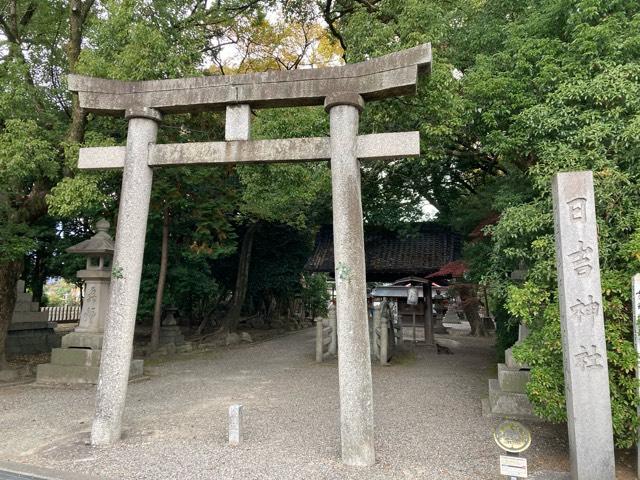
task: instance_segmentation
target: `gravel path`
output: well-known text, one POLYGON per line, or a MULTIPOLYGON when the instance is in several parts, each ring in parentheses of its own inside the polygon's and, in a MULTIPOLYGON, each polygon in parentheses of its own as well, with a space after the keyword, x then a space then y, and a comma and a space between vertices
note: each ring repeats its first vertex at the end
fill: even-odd
MULTIPOLYGON (((0 459, 83 473, 111 479, 498 479, 498 449, 491 437, 497 420, 482 417, 480 399, 488 395, 487 379, 496 375, 491 340, 455 336, 460 343, 452 355, 436 355, 417 348, 415 354, 390 367, 373 367, 377 462, 372 468, 347 468, 340 463, 337 362, 314 363, 314 329, 310 329, 263 343, 183 356, 157 367, 159 376, 130 385, 125 416, 125 438, 118 446, 97 449, 87 446, 95 392, 93 388, 48 388, 26 385, 0 389, 0 459), (233 448, 226 444, 228 406, 233 403, 244 404, 245 443, 233 448)), ((534 443, 528 453, 530 471, 567 469, 565 428, 532 423, 534 443)))

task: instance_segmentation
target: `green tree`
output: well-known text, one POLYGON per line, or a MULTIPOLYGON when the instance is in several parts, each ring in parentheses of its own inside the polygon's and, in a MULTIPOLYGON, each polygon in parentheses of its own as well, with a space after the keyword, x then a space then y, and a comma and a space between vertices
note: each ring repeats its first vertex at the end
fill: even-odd
MULTIPOLYGON (((316 221, 326 215, 326 207, 320 203, 320 199, 326 200, 330 188, 329 172, 325 165, 313 164, 238 166, 236 170, 241 186, 239 213, 239 223, 244 227, 241 241, 236 279, 230 308, 221 325, 221 332, 232 332, 236 330, 247 294, 252 252, 256 235, 262 224, 277 224, 286 225, 302 231, 312 229, 316 221)), ((250 24, 241 23, 230 37, 240 51, 242 60, 239 64, 228 67, 220 66, 222 71, 257 71, 270 68, 293 69, 302 66, 321 66, 340 59, 340 48, 320 25, 314 11, 298 6, 289 10, 285 9, 283 18, 273 23, 261 18, 250 24)), ((257 139, 303 137, 326 135, 328 131, 327 115, 319 108, 291 108, 285 109, 258 110, 252 130, 252 137, 257 139)))
POLYGON ((5 365, 4 341, 15 301, 15 284, 22 271, 25 255, 29 255, 37 278, 42 278, 42 265, 48 263, 47 256, 58 250, 54 244, 61 240, 61 236, 39 235, 44 225, 81 218, 88 224, 99 216, 113 217, 119 189, 119 174, 107 173, 88 175, 76 170, 77 150, 80 145, 121 144, 126 135, 125 124, 122 120, 98 118, 87 124, 87 115, 79 107, 77 96, 67 93, 65 77, 70 72, 115 78, 137 79, 200 74, 199 68, 206 56, 220 52, 217 40, 223 33, 224 27, 242 15, 249 15, 271 2, 231 0, 210 3, 199 0, 162 0, 153 2, 102 0, 39 1, 35 0, 9 0, 3 4, 0 16, 0 128, 3 150, 0 154, 0 320, 0 369, 5 365))
POLYGON ((38 225, 47 214, 47 207, 44 199, 49 190, 65 173, 67 146, 82 140, 84 132, 84 116, 73 99, 70 104, 60 97, 60 71, 73 71, 76 66, 81 45, 81 34, 94 3, 94 0, 63 2, 48 2, 11 0, 6 2, 0 15, 0 34, 4 39, 0 67, 0 181, 0 305, 0 369, 6 366, 5 339, 15 303, 16 282, 22 271, 25 254, 38 249, 41 243, 36 237, 38 225))
POLYGON ((512 316, 531 327, 533 332, 524 345, 516 350, 516 357, 532 365, 532 378, 527 390, 538 414, 558 422, 565 419, 563 378, 550 191, 551 178, 557 171, 594 170, 600 246, 600 258, 614 430, 618 447, 630 447, 635 441, 638 424, 635 371, 636 357, 631 340, 629 283, 631 275, 638 270, 640 212, 638 208, 638 144, 640 104, 639 22, 640 8, 636 2, 548 1, 532 2, 528 9, 513 16, 505 27, 506 34, 500 51, 479 57, 465 80, 468 93, 477 106, 475 122, 484 139, 484 148, 490 150, 528 185, 519 195, 509 195, 510 188, 495 198, 494 204, 502 214, 499 223, 491 229, 493 249, 488 257, 486 276, 500 287, 500 294, 512 316), (504 281, 505 274, 521 263, 529 269, 524 285, 512 285, 504 281))
POLYGON ((614 429, 618 447, 632 446, 638 428, 635 370, 636 358, 631 341, 629 279, 640 267, 640 245, 638 199, 639 110, 640 5, 630 0, 550 0, 462 2, 436 2, 417 0, 364 2, 343 0, 321 2, 327 21, 339 37, 350 61, 431 40, 434 48, 434 73, 419 86, 417 98, 385 101, 365 111, 362 127, 369 129, 398 124, 402 129, 417 128, 421 131, 423 155, 420 159, 371 168, 372 177, 364 176, 365 190, 374 193, 388 187, 397 199, 426 199, 438 209, 438 218, 468 233, 484 218, 499 215, 498 225, 485 227, 486 236, 466 249, 472 279, 490 285, 502 319, 520 321, 532 328, 532 334, 515 355, 533 366, 529 395, 538 414, 555 421, 565 420, 563 379, 550 192, 551 177, 558 171, 592 169, 595 177, 606 330, 614 429), (511 282, 508 274, 522 265, 529 271, 526 283, 519 285, 511 282), (371 177, 374 185, 365 187, 371 177))

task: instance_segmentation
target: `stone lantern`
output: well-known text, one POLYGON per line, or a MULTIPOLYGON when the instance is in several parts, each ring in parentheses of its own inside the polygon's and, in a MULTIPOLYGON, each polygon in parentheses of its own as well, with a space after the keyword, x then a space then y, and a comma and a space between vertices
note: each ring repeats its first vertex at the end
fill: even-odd
POLYGON ((108 310, 110 289, 111 267, 114 249, 114 241, 108 233, 110 224, 104 219, 100 219, 96 225, 97 232, 93 237, 67 249, 67 253, 76 253, 86 257, 86 268, 78 271, 77 276, 85 282, 84 300, 79 323, 74 332, 65 336, 62 342, 62 347, 78 348, 101 349, 104 329, 104 324, 108 310))
MULTIPOLYGON (((97 232, 93 237, 67 249, 67 253, 76 253, 86 257, 86 267, 76 273, 85 283, 84 299, 79 324, 73 331, 62 338, 62 348, 52 349, 51 363, 38 365, 37 381, 43 383, 84 383, 97 384, 105 322, 109 307, 111 268, 114 249, 114 241, 108 232, 110 225, 104 218, 95 223, 97 232)), ((131 364, 130 377, 142 375, 143 360, 133 360, 131 364)))

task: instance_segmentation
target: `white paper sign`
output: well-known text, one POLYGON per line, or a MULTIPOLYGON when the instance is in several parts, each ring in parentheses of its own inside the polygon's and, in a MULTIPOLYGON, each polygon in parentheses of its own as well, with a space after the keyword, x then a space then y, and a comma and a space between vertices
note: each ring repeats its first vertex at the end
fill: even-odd
POLYGON ((410 286, 408 290, 407 304, 410 305, 417 305, 418 303, 418 292, 417 287, 414 286, 410 286))
POLYGON ((503 475, 520 478, 527 478, 527 459, 522 457, 508 456, 504 455, 500 455, 500 474, 503 475))

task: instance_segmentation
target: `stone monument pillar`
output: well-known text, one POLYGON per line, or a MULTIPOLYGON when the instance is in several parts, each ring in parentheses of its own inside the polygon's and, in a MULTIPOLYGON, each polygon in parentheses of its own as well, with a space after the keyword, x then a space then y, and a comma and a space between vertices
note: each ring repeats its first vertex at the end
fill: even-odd
POLYGON ((560 312, 566 402, 572 478, 583 480, 613 480, 615 476, 615 467, 612 422, 601 288, 595 204, 592 171, 557 173, 552 182, 560 312))
POLYGON ((375 463, 372 385, 366 284, 360 166, 357 156, 357 138, 360 112, 364 109, 364 101, 360 95, 353 93, 334 93, 325 98, 325 109, 330 114, 330 136, 335 274, 337 299, 336 306, 338 338, 338 358, 340 401, 342 460, 347 465, 367 466, 375 463))
MULTIPOLYGON (((110 284, 112 271, 111 264, 114 247, 113 241, 108 232, 109 222, 101 218, 96 225, 97 232, 93 237, 67 249, 68 253, 76 253, 87 257, 86 268, 77 272, 77 276, 85 282, 84 300, 79 323, 75 330, 62 338, 62 347, 52 350, 51 363, 38 365, 37 374, 37 383, 86 384, 97 384, 102 352, 105 321, 109 305, 110 284)), ((142 360, 136 360, 131 363, 130 376, 138 376, 142 374, 142 360)))

